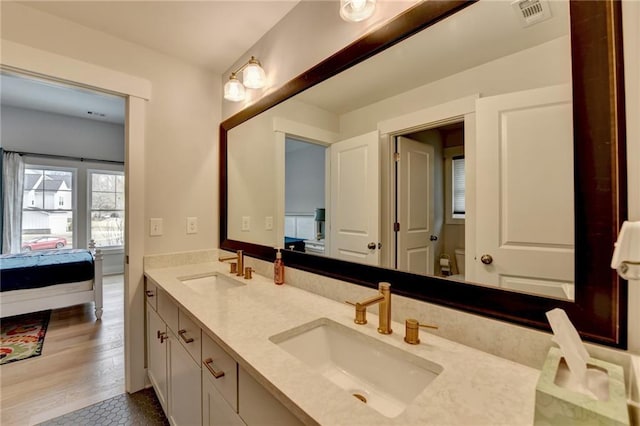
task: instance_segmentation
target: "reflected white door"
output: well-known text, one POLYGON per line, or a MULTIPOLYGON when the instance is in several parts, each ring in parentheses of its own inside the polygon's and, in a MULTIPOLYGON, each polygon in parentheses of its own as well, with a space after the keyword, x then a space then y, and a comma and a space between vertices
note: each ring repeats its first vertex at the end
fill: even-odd
POLYGON ((331 256, 339 259, 372 265, 379 265, 379 200, 380 196, 379 169, 379 133, 376 131, 332 144, 330 148, 331 156, 331 201, 329 214, 331 219, 331 256))
POLYGON ((426 274, 433 275, 434 271, 434 258, 431 237, 434 225, 434 146, 404 137, 397 137, 397 150, 399 157, 397 164, 397 220, 399 224, 399 229, 397 233, 397 261, 398 269, 422 275, 426 274))
POLYGON ((477 103, 477 174, 476 181, 477 223, 483 224, 477 231, 477 244, 475 254, 476 281, 519 291, 539 293, 561 297, 569 293, 561 289, 570 287, 574 279, 573 139, 571 91, 568 86, 554 86, 479 99, 477 103))

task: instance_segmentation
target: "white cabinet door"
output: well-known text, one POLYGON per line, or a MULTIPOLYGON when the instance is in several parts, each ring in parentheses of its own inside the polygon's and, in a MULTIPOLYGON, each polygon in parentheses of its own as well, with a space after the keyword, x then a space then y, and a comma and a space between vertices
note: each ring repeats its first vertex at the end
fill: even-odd
POLYGON ((201 383, 201 370, 184 347, 180 343, 177 336, 171 330, 169 333, 170 339, 166 342, 169 346, 169 359, 168 368, 170 380, 169 385, 169 418, 172 425, 184 426, 200 425, 202 420, 201 399, 202 386, 201 383))
POLYGON ((227 402, 217 389, 212 381, 208 376, 210 376, 209 372, 203 368, 202 373, 202 422, 203 426, 245 426, 245 424, 239 416, 227 402))
POLYGON ((166 325, 152 307, 147 304, 147 372, 150 380, 155 390, 160 403, 165 413, 168 414, 167 395, 168 397, 167 364, 167 339, 159 336, 166 336, 166 325))
POLYGON ((475 263, 476 281, 510 289, 562 297, 574 280, 573 143, 571 89, 567 86, 554 86, 478 99, 476 112, 477 120, 476 154, 477 158, 476 189, 477 222, 484 225, 477 228, 475 263), (485 256, 486 264, 481 262, 482 255, 490 255, 492 260, 485 256))
POLYGON ((304 424, 296 417, 281 403, 263 387, 257 382, 240 366, 238 369, 238 395, 239 415, 248 426, 262 426, 266 425, 293 426, 304 424))
POLYGON ((331 244, 331 256, 339 259, 372 265, 379 265, 379 254, 378 243, 380 239, 379 222, 380 200, 379 155, 379 136, 377 131, 338 142, 330 146, 330 159, 331 203, 329 207, 331 244))

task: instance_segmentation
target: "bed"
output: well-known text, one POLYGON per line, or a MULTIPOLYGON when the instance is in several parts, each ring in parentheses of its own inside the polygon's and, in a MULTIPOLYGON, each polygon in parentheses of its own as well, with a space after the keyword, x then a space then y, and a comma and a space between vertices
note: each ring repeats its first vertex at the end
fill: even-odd
POLYGON ((72 249, 61 249, 57 250, 40 250, 15 254, 0 254, 0 317, 6 317, 49 309, 53 309, 94 302, 96 319, 100 319, 103 311, 102 266, 102 254, 100 250, 72 249))

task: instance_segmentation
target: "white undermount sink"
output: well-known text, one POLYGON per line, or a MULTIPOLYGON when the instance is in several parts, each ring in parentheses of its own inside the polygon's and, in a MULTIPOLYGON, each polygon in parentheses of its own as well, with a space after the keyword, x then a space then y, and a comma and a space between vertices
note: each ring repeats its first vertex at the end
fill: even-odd
POLYGON ((245 284, 225 277, 209 273, 211 274, 202 274, 184 277, 179 277, 178 280, 183 284, 199 294, 206 294, 212 290, 225 290, 245 285, 245 284))
POLYGON ((392 418, 397 416, 444 370, 441 366, 363 334, 328 319, 322 318, 273 336, 270 340, 346 391, 386 417, 392 418))

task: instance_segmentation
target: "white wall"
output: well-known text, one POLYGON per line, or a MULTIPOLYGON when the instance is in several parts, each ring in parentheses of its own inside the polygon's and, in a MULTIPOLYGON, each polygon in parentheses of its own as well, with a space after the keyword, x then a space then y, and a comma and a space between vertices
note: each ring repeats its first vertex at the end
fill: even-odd
POLYGON ((45 112, 3 105, 0 112, 2 121, 0 129, 0 145, 6 150, 34 153, 68 156, 117 161, 124 162, 124 126, 122 125, 45 112))
POLYGON ((153 95, 146 108, 145 185, 145 217, 164 218, 164 235, 159 237, 145 237, 145 254, 216 247, 218 242, 218 143, 217 130, 220 119, 220 101, 221 97, 220 76, 149 49, 13 2, 2 2, 1 39, 29 46, 146 79, 151 82, 153 95), (199 220, 199 233, 186 235, 186 216, 196 216, 199 220))
MULTIPOLYGON (((312 128, 335 134, 338 128, 338 116, 295 100, 289 100, 267 111, 259 116, 232 129, 228 133, 229 144, 228 149, 228 235, 230 239, 245 241, 272 246, 280 246, 278 227, 284 232, 284 184, 285 155, 284 138, 274 131, 276 121, 282 117, 304 129, 312 128), (273 230, 265 230, 265 218, 271 216, 276 222, 273 230), (242 231, 242 216, 248 216, 250 220, 250 231, 242 231), (277 189, 282 188, 281 194, 277 189)), ((293 133, 294 137, 306 135, 293 133)))
POLYGON ((489 62, 394 96, 340 116, 340 126, 341 136, 347 138, 377 129, 377 122, 479 93, 482 97, 553 85, 570 83, 571 73, 570 49, 569 38, 565 36, 519 52, 489 62))

